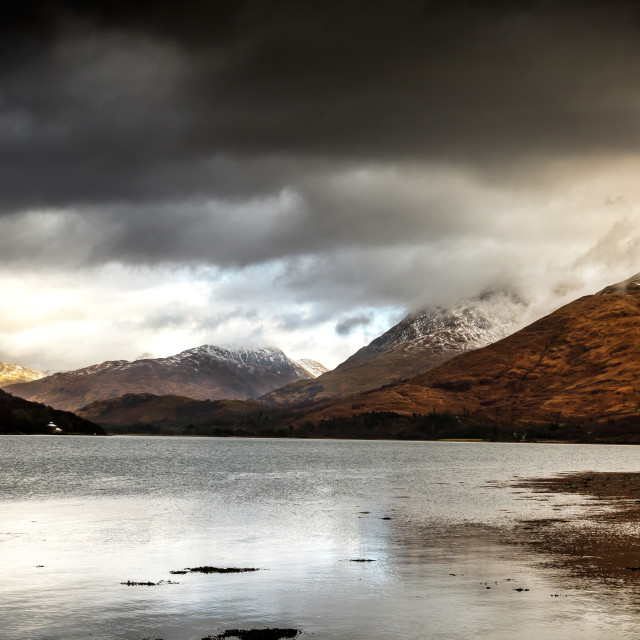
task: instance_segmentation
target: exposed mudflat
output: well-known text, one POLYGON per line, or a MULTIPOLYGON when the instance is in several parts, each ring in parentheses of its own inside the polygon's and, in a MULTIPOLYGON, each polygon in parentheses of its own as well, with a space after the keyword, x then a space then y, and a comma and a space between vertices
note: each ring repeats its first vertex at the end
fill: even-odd
POLYGON ((524 544, 546 555, 548 565, 568 568, 576 576, 607 581, 640 581, 640 472, 584 472, 564 474, 556 477, 519 479, 509 485, 515 489, 525 489, 529 491, 528 499, 545 499, 554 496, 576 496, 576 502, 557 507, 558 517, 520 521, 510 532, 510 541, 524 544))
POLYGON ((201 566, 200 567, 188 568, 184 570, 175 571, 171 571, 172 574, 194 573, 213 574, 211 573, 221 574, 255 572, 261 570, 257 568, 227 567, 201 566))

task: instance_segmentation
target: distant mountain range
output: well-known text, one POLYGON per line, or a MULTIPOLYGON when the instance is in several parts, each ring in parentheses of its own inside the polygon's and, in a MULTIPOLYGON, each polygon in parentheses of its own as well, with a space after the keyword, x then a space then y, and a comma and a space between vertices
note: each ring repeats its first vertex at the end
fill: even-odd
POLYGON ((348 395, 373 389, 423 372, 463 352, 477 349, 502 339, 519 328, 528 305, 518 297, 500 292, 493 292, 462 301, 447 307, 437 307, 410 315, 357 352, 333 370, 313 379, 296 382, 268 393, 260 399, 268 404, 295 404, 348 395))
POLYGON ((300 363, 290 360, 277 346, 255 349, 227 346, 205 345, 165 358, 124 361, 110 361, 73 371, 61 372, 26 383, 4 385, 5 389, 14 395, 62 409, 73 411, 95 401, 135 393, 172 394, 200 400, 213 399, 245 399, 260 396, 275 388, 295 381, 309 379, 326 368, 314 361, 305 360, 300 363))

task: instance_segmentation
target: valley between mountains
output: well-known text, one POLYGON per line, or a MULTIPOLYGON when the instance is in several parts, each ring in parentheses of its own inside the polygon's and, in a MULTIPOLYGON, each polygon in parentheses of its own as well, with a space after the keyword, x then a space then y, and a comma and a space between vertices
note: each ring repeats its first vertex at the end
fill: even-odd
POLYGON ((523 327, 528 308, 526 301, 503 293, 486 294, 445 308, 434 308, 409 316, 330 372, 317 362, 291 360, 277 347, 257 349, 205 345, 168 358, 107 362, 80 370, 43 375, 24 368, 24 381, 12 383, 21 370, 2 380, 4 390, 17 397, 70 411, 115 433, 186 433, 206 435, 275 435, 325 437, 476 438, 640 442, 640 274, 598 292, 578 299, 523 327))

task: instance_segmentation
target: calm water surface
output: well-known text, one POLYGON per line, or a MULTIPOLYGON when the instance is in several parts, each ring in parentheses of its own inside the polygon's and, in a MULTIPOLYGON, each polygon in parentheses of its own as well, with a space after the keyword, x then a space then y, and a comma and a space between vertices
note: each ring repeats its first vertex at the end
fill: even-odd
POLYGON ((116 437, 106 438, 4 436, 0 438, 0 634, 1 640, 143 640, 197 640, 229 628, 294 627, 319 640, 390 638, 603 638, 640 637, 640 595, 625 587, 573 586, 524 549, 501 543, 487 531, 493 526, 507 527, 517 519, 541 517, 581 508, 559 498, 545 502, 524 500, 521 490, 490 488, 486 482, 583 470, 640 470, 640 447, 565 445, 116 437), (218 575, 172 575, 170 571, 203 565, 257 567, 260 572, 218 575), (166 581, 153 587, 121 585, 126 581, 166 581), (375 560, 356 564, 352 559, 375 560))

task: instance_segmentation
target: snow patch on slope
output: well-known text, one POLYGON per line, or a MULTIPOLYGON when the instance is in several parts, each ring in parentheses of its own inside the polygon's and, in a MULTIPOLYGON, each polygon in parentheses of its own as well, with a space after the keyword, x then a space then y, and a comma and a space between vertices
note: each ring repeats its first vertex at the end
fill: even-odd
POLYGON ((311 376, 315 378, 329 371, 329 369, 320 363, 314 360, 306 358, 296 360, 296 363, 305 369, 311 376))

